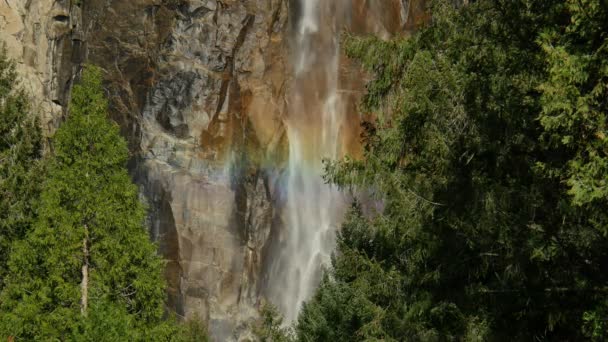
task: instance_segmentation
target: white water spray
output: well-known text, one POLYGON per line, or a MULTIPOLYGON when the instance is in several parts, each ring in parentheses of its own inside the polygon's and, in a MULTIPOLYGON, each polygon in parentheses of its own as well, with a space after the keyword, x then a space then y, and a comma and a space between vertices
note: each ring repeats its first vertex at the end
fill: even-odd
POLYGON ((294 38, 293 55, 295 77, 287 121, 287 131, 289 142, 289 155, 286 188, 286 200, 282 215, 284 225, 280 243, 280 250, 273 263, 269 280, 269 298, 280 308, 287 324, 296 319, 303 302, 309 299, 320 279, 322 267, 328 263, 335 244, 336 229, 343 215, 344 200, 337 190, 324 183, 322 158, 336 159, 342 156, 341 131, 344 120, 344 107, 338 91, 339 45, 339 24, 336 19, 345 17, 338 12, 348 1, 334 0, 300 0, 300 16, 294 38))

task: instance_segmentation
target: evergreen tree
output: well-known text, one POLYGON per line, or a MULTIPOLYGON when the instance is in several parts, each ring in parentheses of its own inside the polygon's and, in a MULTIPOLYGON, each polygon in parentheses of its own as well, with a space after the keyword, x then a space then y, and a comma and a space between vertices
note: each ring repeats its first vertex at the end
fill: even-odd
MULTIPOLYGON (((544 130, 541 140, 548 153, 558 153, 562 158, 540 161, 537 165, 539 172, 547 177, 561 181, 561 191, 568 194, 572 211, 580 213, 583 222, 594 229, 569 233, 578 237, 577 249, 583 252, 578 257, 588 263, 594 261, 594 255, 588 252, 603 249, 608 235, 608 214, 605 209, 608 205, 608 17, 608 2, 598 0, 567 0, 560 6, 568 25, 549 28, 539 39, 546 54, 549 73, 548 77, 541 85, 543 106, 539 118, 544 130)), ((597 340, 608 340, 608 284, 604 283, 602 288, 596 283, 587 284, 587 278, 574 275, 580 287, 588 290, 595 306, 583 314, 584 330, 587 336, 597 340)), ((601 260, 603 267, 607 265, 608 257, 601 260)), ((593 268, 587 266, 585 272, 593 272, 593 268)))
POLYGON ((283 319, 278 310, 278 309, 271 304, 267 303, 261 307, 260 313, 260 317, 255 324, 251 326, 251 328, 258 341, 263 342, 287 342, 294 341, 294 338, 291 329, 283 327, 283 319))
POLYGON ((6 50, 3 46, 0 50, 0 289, 2 289, 7 270, 7 262, 14 242, 23 238, 32 225, 35 215, 34 203, 40 192, 42 168, 41 162, 42 144, 42 135, 36 118, 31 116, 26 94, 17 86, 17 77, 13 62, 6 57, 6 50))
POLYGON ((346 189, 372 191, 383 204, 383 211, 368 215, 355 203, 341 231, 332 269, 298 319, 297 332, 301 341, 406 340, 576 340, 605 337, 608 291, 608 255, 606 177, 606 23, 606 3, 599 0, 571 1, 517 0, 501 1, 479 0, 457 9, 446 1, 435 1, 432 24, 409 38, 399 38, 387 42, 372 38, 345 37, 346 52, 375 75, 363 100, 364 111, 378 113, 364 124, 364 159, 327 163, 328 179, 346 189))
POLYGON ((137 187, 132 183, 125 167, 128 156, 127 146, 116 125, 107 119, 107 103, 101 87, 101 72, 96 67, 86 67, 81 82, 74 87, 67 119, 58 130, 53 140, 54 157, 49 165, 41 196, 38 217, 33 228, 22 242, 17 243, 10 256, 6 285, 0 296, 0 337, 13 336, 20 340, 168 340, 178 335, 175 326, 163 320, 164 283, 162 276, 162 262, 144 227, 144 207, 139 201, 137 187))

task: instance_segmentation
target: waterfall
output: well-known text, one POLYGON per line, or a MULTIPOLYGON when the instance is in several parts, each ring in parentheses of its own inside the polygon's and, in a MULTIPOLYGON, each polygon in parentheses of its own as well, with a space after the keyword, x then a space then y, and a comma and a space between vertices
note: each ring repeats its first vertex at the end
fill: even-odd
POLYGON ((292 59, 294 77, 286 122, 289 145, 289 154, 285 187, 286 197, 282 212, 282 226, 281 245, 273 263, 269 280, 269 297, 280 309, 288 324, 296 319, 303 302, 309 299, 318 284, 323 266, 328 264, 335 245, 335 234, 343 215, 344 199, 336 189, 324 183, 322 158, 336 159, 342 156, 341 130, 344 124, 345 107, 338 90, 340 53, 339 46, 340 26, 346 15, 349 1, 337 0, 299 0, 299 17, 293 34, 292 59))

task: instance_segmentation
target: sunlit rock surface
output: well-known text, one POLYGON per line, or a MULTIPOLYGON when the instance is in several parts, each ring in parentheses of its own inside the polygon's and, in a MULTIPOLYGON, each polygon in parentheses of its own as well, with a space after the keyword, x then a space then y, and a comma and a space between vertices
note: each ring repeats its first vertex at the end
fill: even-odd
POLYGON ((60 1, 42 0, 38 1, 14 0, 5 0, 0 3, 0 41, 5 45, 9 57, 16 61, 16 68, 21 77, 21 86, 33 96, 33 108, 40 116, 43 129, 46 135, 50 136, 58 125, 69 96, 74 74, 78 64, 82 62, 85 52, 81 44, 83 36, 81 12, 77 9, 71 10, 70 0, 60 1))

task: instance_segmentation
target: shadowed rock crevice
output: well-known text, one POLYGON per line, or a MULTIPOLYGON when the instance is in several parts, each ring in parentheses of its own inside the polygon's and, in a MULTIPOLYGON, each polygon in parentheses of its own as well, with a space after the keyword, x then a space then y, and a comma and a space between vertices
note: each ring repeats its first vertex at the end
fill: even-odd
POLYGON ((180 288, 183 271, 179 262, 180 248, 179 240, 171 206, 172 199, 170 193, 166 191, 161 181, 149 178, 149 174, 143 172, 137 178, 142 186, 144 195, 147 200, 150 209, 149 213, 148 224, 152 240, 158 241, 159 252, 167 262, 165 270, 165 275, 167 282, 167 306, 176 312, 179 316, 185 316, 183 298, 180 288))

